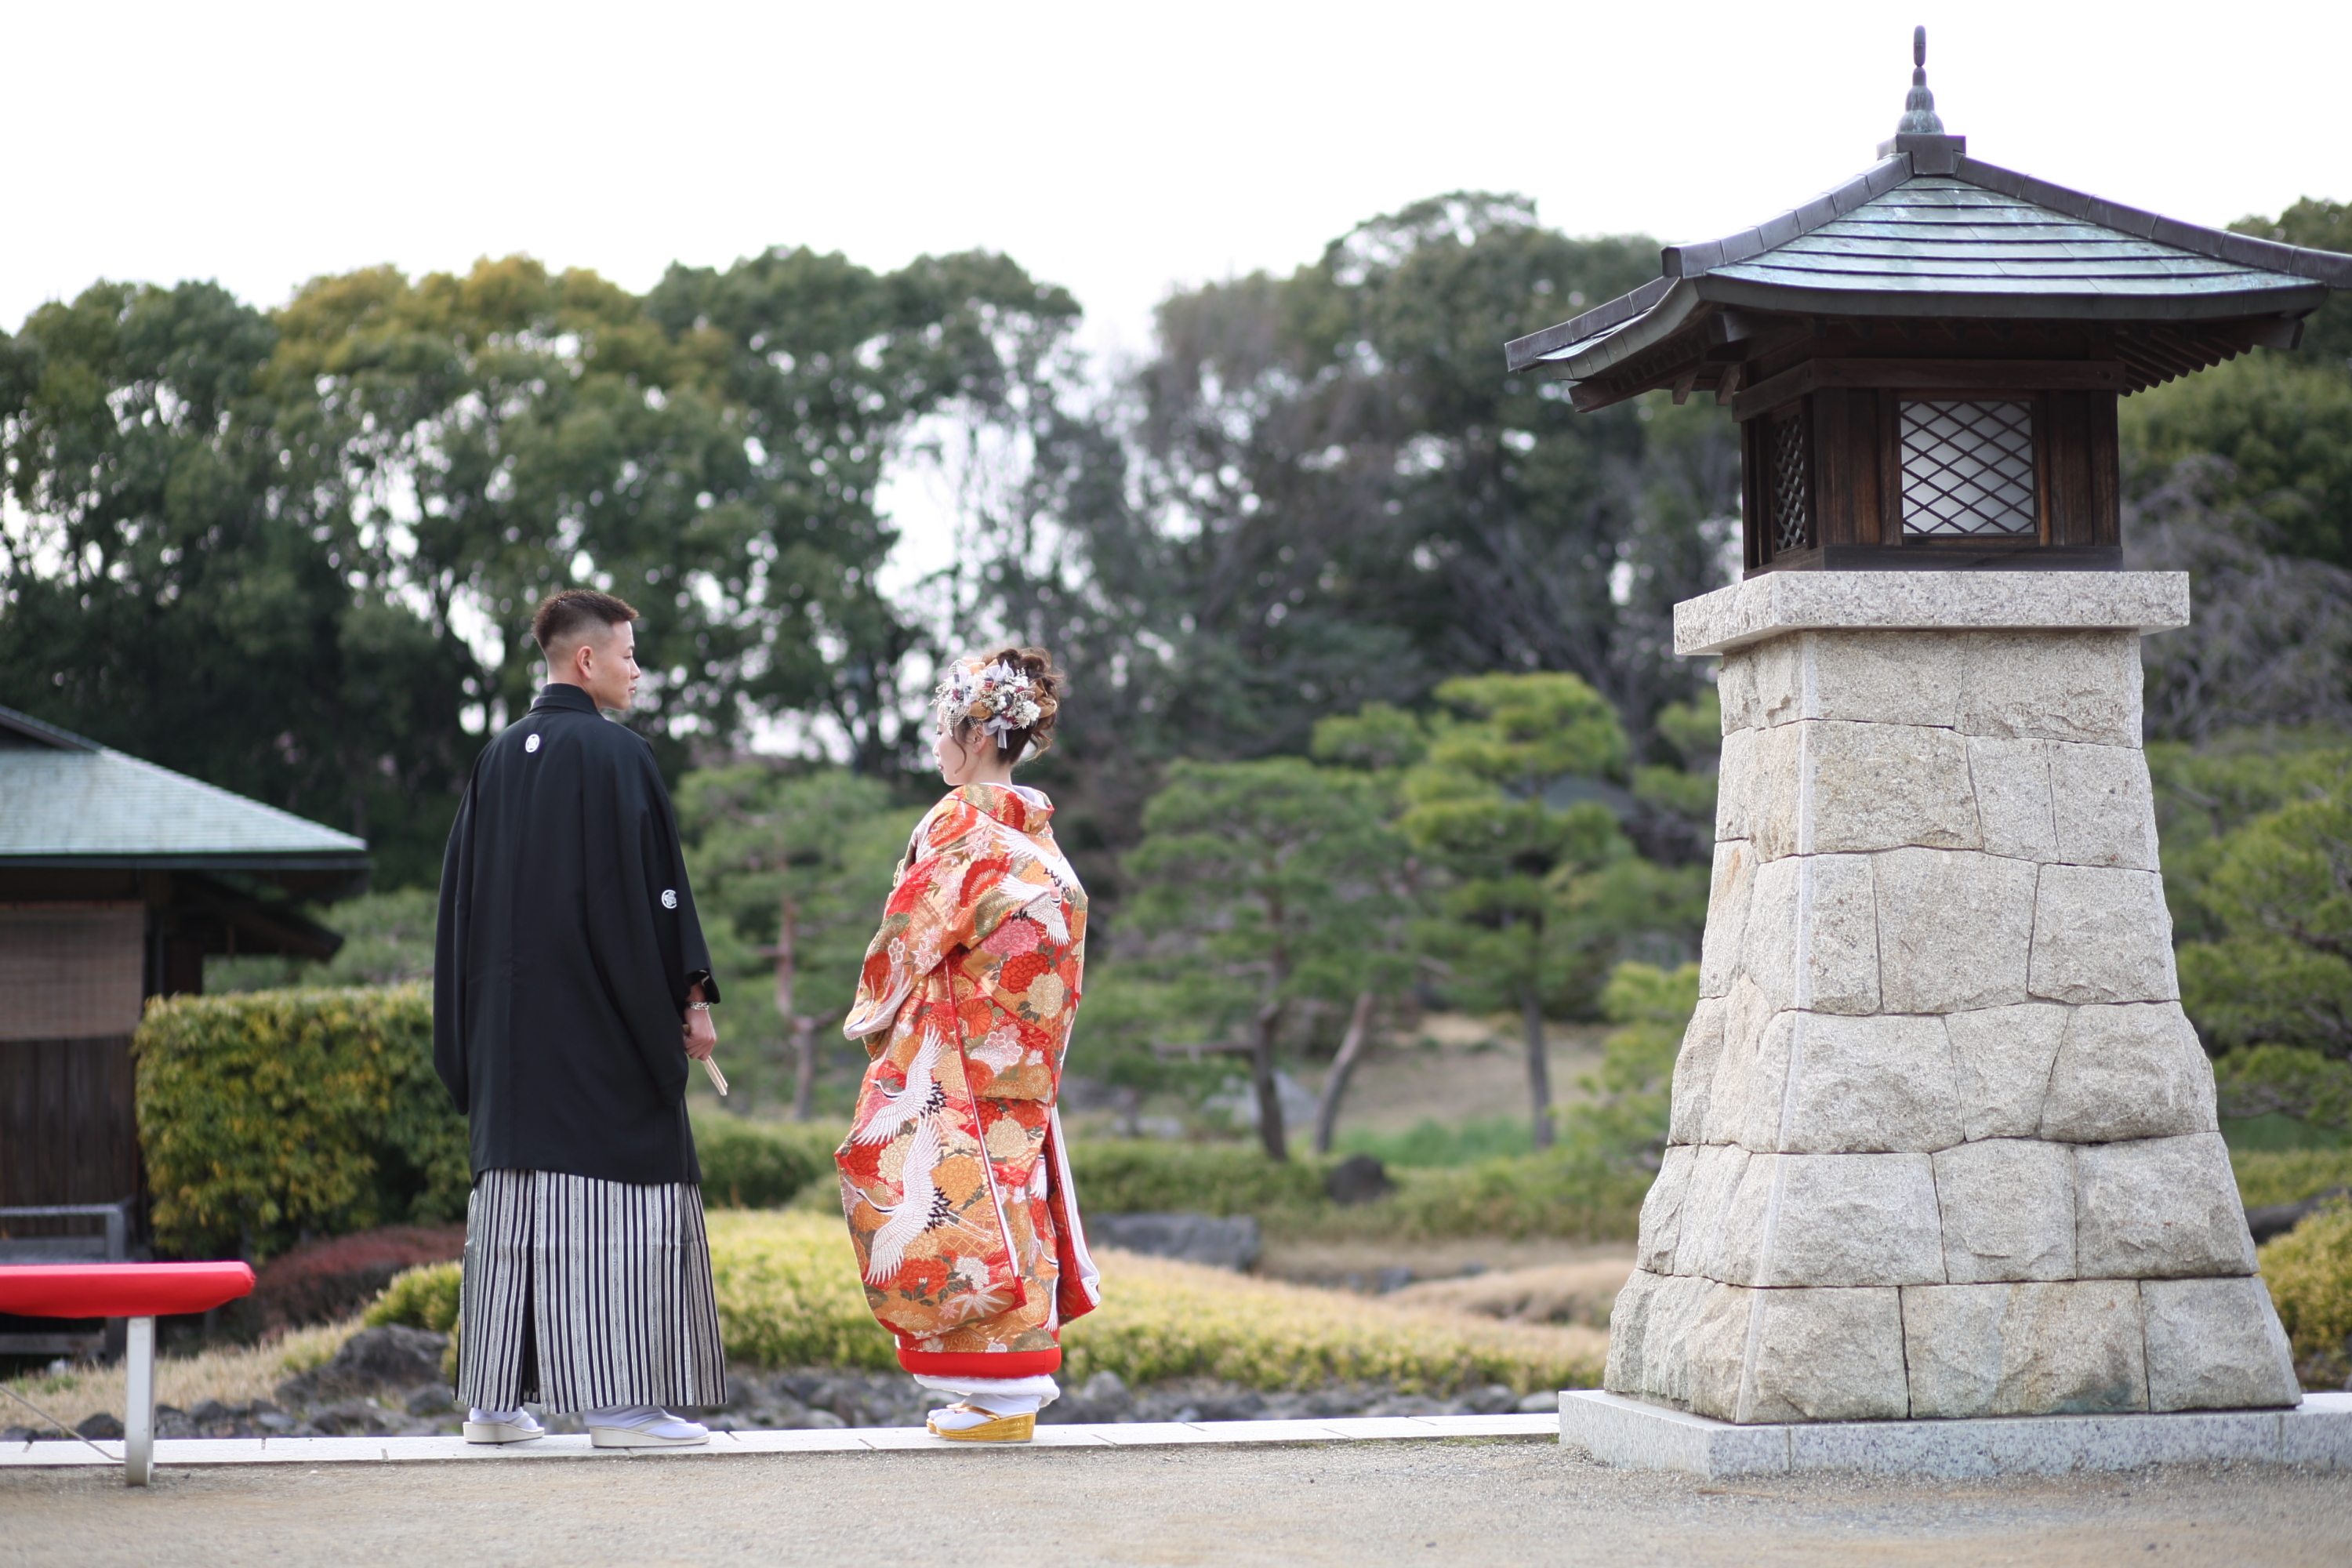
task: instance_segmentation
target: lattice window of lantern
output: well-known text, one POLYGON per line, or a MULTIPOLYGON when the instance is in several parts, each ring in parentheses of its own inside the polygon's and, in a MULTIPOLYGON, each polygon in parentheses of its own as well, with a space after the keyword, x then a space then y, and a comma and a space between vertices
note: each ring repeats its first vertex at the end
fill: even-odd
POLYGON ((1806 423, 1799 413, 1770 423, 1765 432, 1769 481, 1768 503, 1771 530, 1771 552, 1775 557, 1811 546, 1813 535, 1806 423))
POLYGON ((1906 401, 1901 405, 1902 492, 1903 524, 1906 533, 1927 536, 2030 536, 2037 533, 2032 402, 2022 400, 1906 401))

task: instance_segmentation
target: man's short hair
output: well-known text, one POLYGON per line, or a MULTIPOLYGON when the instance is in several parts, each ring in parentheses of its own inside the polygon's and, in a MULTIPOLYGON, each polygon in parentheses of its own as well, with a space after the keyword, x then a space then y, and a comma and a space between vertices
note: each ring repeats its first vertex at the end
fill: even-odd
POLYGON ((593 590, 571 589, 551 594, 538 605, 532 619, 531 632, 544 656, 556 643, 571 640, 584 628, 593 625, 610 627, 637 620, 639 612, 616 596, 593 590))

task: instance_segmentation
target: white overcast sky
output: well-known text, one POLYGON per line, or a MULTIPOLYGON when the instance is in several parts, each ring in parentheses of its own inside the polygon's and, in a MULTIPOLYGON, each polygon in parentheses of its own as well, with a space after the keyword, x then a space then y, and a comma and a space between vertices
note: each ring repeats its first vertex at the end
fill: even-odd
POLYGON ((307 277, 387 261, 416 274, 519 250, 643 289, 673 259, 719 265, 773 244, 805 244, 887 268, 924 252, 992 247, 1074 289, 1089 311, 1088 343, 1124 354, 1148 350, 1151 306, 1173 286, 1307 261, 1353 222, 1456 187, 1522 192, 1567 231, 1700 238, 1748 225, 1864 168, 1902 110, 1913 22, 1929 26, 1929 78, 1947 123, 1987 160, 2196 222, 2218 224, 2308 195, 2352 198, 2352 139, 2343 114, 2352 3, 2281 0, 2259 6, 2039 3, 1440 4, 756 5, 702 0, 635 6, 593 4, 84 4, 0 0, 0 120, 9 150, 0 237, 0 324, 100 279, 215 279, 252 301, 277 304, 307 277))

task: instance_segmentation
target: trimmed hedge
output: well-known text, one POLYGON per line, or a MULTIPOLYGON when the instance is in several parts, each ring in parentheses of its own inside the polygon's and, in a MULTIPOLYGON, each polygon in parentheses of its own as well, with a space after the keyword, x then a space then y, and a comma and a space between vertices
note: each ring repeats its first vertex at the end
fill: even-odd
POLYGON ((691 1118, 706 1205, 715 1208, 781 1208, 834 1168, 832 1153, 845 1134, 845 1127, 821 1122, 798 1123, 752 1121, 732 1115, 703 1113, 691 1118))
POLYGON ((1074 1142, 1068 1152, 1083 1212, 1093 1213, 1189 1211, 1255 1215, 1271 1232, 1297 1236, 1441 1238, 1466 1235, 1583 1239, 1632 1238, 1654 1172, 1572 1136, 1559 1148, 1543 1153, 1491 1158, 1459 1167, 1391 1170, 1396 1192, 1377 1202, 1342 1209, 1328 1200, 1323 1184, 1333 1160, 1304 1157, 1276 1165, 1254 1145, 1186 1143, 1137 1140, 1074 1142))
MULTIPOLYGON (((1501 1323, 1472 1316, 1414 1310, 1171 1261, 1109 1251, 1102 1256, 1105 1303, 1063 1332, 1067 1384, 1108 1369, 1134 1384, 1192 1375, 1220 1377, 1265 1390, 1313 1387, 1333 1379, 1389 1379, 1409 1391, 1502 1383, 1519 1391, 1598 1385, 1606 1334, 1591 1329, 1501 1323)), ((897 1365, 890 1338, 871 1317, 845 1228, 837 1217, 804 1213, 713 1212, 708 1219, 722 1340, 731 1359, 771 1367, 832 1366, 886 1371, 897 1365)), ((366 1316, 369 1323, 399 1322, 447 1333, 456 1318, 459 1278, 457 1265, 437 1265, 399 1276, 366 1316)))
MULTIPOLYGON (((463 1223, 471 1182, 466 1127, 432 1068, 430 990, 412 984, 399 987, 294 990, 161 999, 151 1004, 136 1037, 139 1125, 159 1248, 184 1257, 239 1253, 257 1262, 286 1251, 305 1237, 335 1237, 389 1224, 463 1223)), ((716 1207, 782 1205, 831 1169, 831 1152, 843 1134, 839 1126, 754 1121, 707 1114, 694 1118, 706 1202, 716 1207)))
POLYGON ((1655 1173, 1643 1165, 1612 1157, 1571 1137, 1552 1152, 1490 1160, 1454 1169, 1397 1172, 1398 1191, 1381 1204, 1335 1212, 1322 1228, 1346 1227, 1353 1234, 1439 1239, 1465 1236, 1604 1240, 1634 1238, 1641 1207, 1655 1173))
POLYGON ((469 1184, 465 1126, 432 1070, 430 997, 423 985, 381 988, 305 990, 160 999, 151 1004, 135 1038, 138 1127, 152 1198, 152 1221, 159 1248, 187 1257, 238 1252, 257 1261, 285 1250, 305 1235, 341 1235, 390 1224, 462 1221, 469 1184))
POLYGON ((449 1261, 417 1266, 394 1277, 362 1314, 363 1324, 372 1327, 397 1324, 447 1334, 454 1333, 460 1310, 462 1269, 460 1262, 449 1261))
POLYGON ((1104 1303, 1097 1311, 1068 1325, 1063 1335, 1066 1382, 1076 1384, 1097 1371, 1112 1371, 1133 1384, 1193 1375, 1225 1379, 1264 1391, 1307 1389, 1333 1381, 1389 1380, 1406 1392, 1444 1392, 1492 1384, 1506 1384, 1517 1392, 1599 1385, 1606 1354, 1606 1333, 1587 1328, 1507 1323, 1472 1315, 1412 1309, 1326 1290, 1236 1275, 1205 1266, 1112 1252, 1103 1256, 1104 1303))
POLYGON ((2340 1186, 2352 1186, 2352 1149, 2298 1149, 2277 1151, 2233 1151, 2231 1159, 2243 1205, 2256 1207, 2300 1202, 2340 1186))
POLYGON ((2339 1200, 2326 1205, 2300 1222, 2293 1231, 2261 1247, 2257 1263, 2292 1345, 2299 1376, 2306 1388, 2320 1392, 2341 1388, 2352 1368, 2352 1205, 2339 1200))
POLYGON ((1328 1205, 1323 1180, 1329 1160, 1300 1159, 1276 1164, 1255 1143, 1192 1143, 1139 1139, 1073 1142, 1067 1152, 1082 1212, 1124 1213, 1188 1211, 1221 1215, 1320 1208, 1328 1205))

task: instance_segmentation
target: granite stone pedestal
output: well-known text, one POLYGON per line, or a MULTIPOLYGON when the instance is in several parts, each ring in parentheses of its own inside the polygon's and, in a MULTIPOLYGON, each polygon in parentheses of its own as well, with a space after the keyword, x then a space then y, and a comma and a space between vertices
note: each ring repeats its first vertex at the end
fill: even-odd
POLYGON ((1718 655, 1725 743, 1700 1002, 1675 1067, 1670 1145, 1640 1220, 1638 1268, 1614 1307, 1605 1387, 1623 1398, 1738 1426, 2286 1408, 2301 1400, 2286 1342, 2262 1282, 2216 1117, 2212 1072, 2179 1004, 2147 771, 2141 750, 2141 635, 2187 624, 2188 578, 2177 573, 1820 573, 1770 574, 1676 607, 1677 652, 1718 655))

